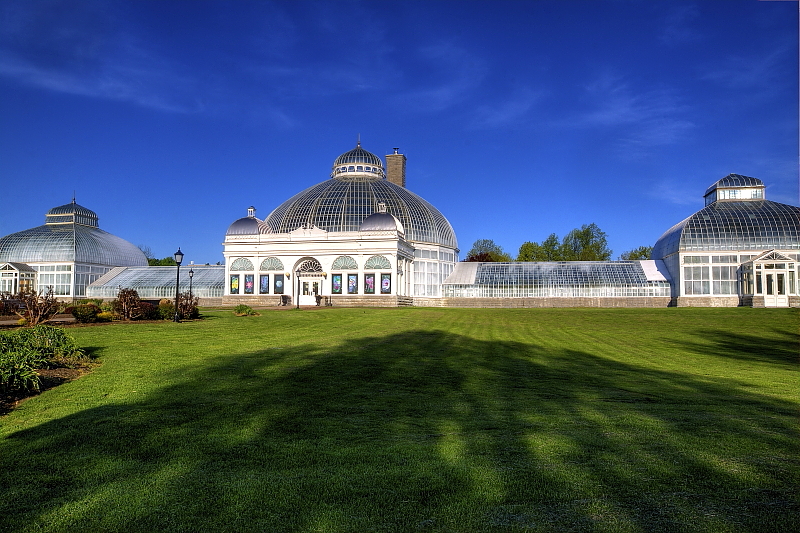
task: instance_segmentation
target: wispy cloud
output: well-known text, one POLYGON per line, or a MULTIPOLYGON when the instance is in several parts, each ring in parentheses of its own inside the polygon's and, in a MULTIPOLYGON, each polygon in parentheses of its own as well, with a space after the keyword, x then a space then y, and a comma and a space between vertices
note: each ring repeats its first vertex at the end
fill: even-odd
POLYGON ((656 184, 648 193, 649 196, 660 201, 666 201, 673 204, 680 205, 701 205, 702 201, 700 196, 704 190, 699 191, 688 184, 695 183, 691 180, 682 180, 679 182, 672 180, 662 180, 656 184))
POLYGON ((621 148, 628 150, 673 144, 686 136, 694 126, 693 122, 683 117, 688 113, 688 107, 680 103, 678 98, 667 89, 634 90, 623 78, 609 75, 603 75, 585 87, 586 112, 566 120, 566 126, 573 127, 595 129, 617 138, 621 148))
MULTIPOLYGON (((778 86, 783 86, 791 82, 790 77, 786 75, 785 66, 790 48, 788 44, 763 53, 754 52, 747 55, 732 55, 721 63, 708 68, 701 78, 717 83, 730 89, 746 89, 761 88, 767 90, 771 90, 778 86)), ((796 47, 796 43, 792 46, 796 47)))
POLYGON ((472 128, 490 128, 505 127, 520 123, 528 119, 531 111, 544 95, 544 91, 537 91, 527 87, 516 90, 501 102, 495 105, 481 105, 475 110, 472 128))
POLYGON ((673 5, 665 4, 663 6, 666 12, 662 29, 659 38, 662 43, 671 46, 682 45, 695 42, 701 40, 703 36, 692 23, 699 18, 700 12, 697 6, 693 4, 683 5, 673 5))
POLYGON ((19 83, 57 92, 126 102, 167 112, 193 112, 197 110, 196 99, 193 94, 195 83, 189 76, 181 75, 179 66, 159 57, 137 44, 138 40, 129 34, 114 29, 113 17, 102 9, 103 4, 90 5, 80 4, 73 8, 70 2, 27 3, 8 3, 0 13, 0 18, 4 20, 0 30, 0 76, 19 83))
POLYGON ((418 50, 417 59, 423 63, 422 71, 428 71, 427 79, 405 80, 413 86, 422 88, 402 93, 396 98, 413 111, 436 112, 451 108, 461 103, 470 96, 486 76, 488 69, 484 61, 464 48, 451 43, 438 43, 418 50))

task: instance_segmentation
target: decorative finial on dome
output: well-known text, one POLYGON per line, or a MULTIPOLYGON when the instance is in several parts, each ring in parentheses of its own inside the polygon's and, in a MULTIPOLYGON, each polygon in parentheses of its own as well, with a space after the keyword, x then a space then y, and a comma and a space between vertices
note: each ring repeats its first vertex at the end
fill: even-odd
POLYGON ((385 213, 387 212, 387 208, 385 203, 383 202, 379 202, 377 205, 377 212, 380 213, 385 213))
POLYGON ((247 211, 248 213, 247 217, 255 217, 256 208, 254 206, 250 206, 247 211))
POLYGON ((361 147, 360 134, 360 132, 357 137, 357 147, 361 147))

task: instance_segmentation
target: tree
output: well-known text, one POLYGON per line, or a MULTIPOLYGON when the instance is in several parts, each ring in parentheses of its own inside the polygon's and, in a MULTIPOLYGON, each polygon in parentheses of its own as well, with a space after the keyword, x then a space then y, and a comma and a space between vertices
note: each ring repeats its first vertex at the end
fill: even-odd
POLYGON ((608 247, 606 233, 601 230, 595 223, 584 225, 579 229, 574 229, 565 236, 560 246, 561 260, 568 261, 605 261, 610 259, 612 252, 608 247))
POLYGON ((18 301, 20 305, 14 309, 15 313, 26 321, 27 326, 34 326, 48 322, 58 312, 59 304, 52 291, 52 287, 48 287, 47 293, 38 293, 35 291, 23 291, 10 298, 18 301))
POLYGON ((653 248, 652 246, 641 246, 631 250, 622 253, 619 257, 620 260, 647 260, 651 259, 653 248))
POLYGON ((557 235, 553 232, 541 245, 536 242, 525 242, 520 248, 516 261, 560 261, 559 239, 557 235))
POLYGON ((179 316, 184 319, 195 319, 199 317, 199 311, 198 307, 199 301, 199 297, 193 295, 187 291, 180 294, 178 310, 179 316))
POLYGON ((176 266, 177 264, 173 257, 169 256, 171 257, 166 257, 162 259, 149 258, 148 261, 149 266, 176 266))
POLYGON ((612 252, 608 247, 606 235, 596 224, 592 223, 572 230, 559 242, 558 236, 554 233, 550 234, 541 244, 534 242, 526 242, 520 247, 517 261, 604 261, 610 259, 612 252))
POLYGON ((149 261, 152 259, 155 259, 154 254, 153 254, 151 249, 148 245, 140 244, 139 243, 138 247, 149 261))
POLYGON ((117 299, 112 302, 113 308, 118 315, 125 320, 134 320, 140 317, 141 313, 141 309, 140 308, 142 303, 137 291, 135 289, 123 288, 119 288, 117 299))
POLYGON ((513 259, 503 251, 502 247, 498 245, 491 239, 477 239, 467 254, 467 258, 463 261, 470 262, 509 262, 513 259))

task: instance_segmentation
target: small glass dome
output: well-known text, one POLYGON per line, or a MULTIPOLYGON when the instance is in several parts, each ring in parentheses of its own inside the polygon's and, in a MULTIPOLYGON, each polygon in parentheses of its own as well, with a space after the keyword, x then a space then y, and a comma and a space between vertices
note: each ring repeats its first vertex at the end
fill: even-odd
POLYGON ((402 224, 397 218, 390 214, 385 212, 376 212, 364 219, 360 226, 360 231, 399 231, 403 234, 404 230, 402 224))
POLYGON ((97 214, 93 211, 77 204, 74 198, 71 203, 52 208, 45 214, 45 224, 75 223, 93 227, 99 227, 97 214))
POLYGON ((355 149, 346 152, 338 157, 334 162, 330 176, 332 178, 345 181, 370 180, 376 180, 385 179, 385 171, 381 158, 370 152, 363 149, 359 140, 355 149))
POLYGON ((231 224, 228 229, 225 235, 256 235, 262 233, 269 233, 269 228, 265 223, 265 222, 255 217, 255 208, 251 206, 248 209, 248 216, 238 219, 231 224))
POLYGON ((706 196, 713 191, 719 188, 759 187, 762 188, 764 187, 762 180, 752 177, 735 174, 729 174, 710 186, 703 195, 706 196))

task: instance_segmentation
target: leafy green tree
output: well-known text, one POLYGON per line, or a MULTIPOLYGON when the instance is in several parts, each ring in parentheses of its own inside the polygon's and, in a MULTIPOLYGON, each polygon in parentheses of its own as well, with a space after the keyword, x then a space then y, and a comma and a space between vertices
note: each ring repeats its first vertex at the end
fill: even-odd
POLYGON ((612 252, 608 247, 606 233, 601 230, 595 223, 584 225, 579 229, 574 229, 567 234, 562 241, 560 248, 562 260, 567 261, 605 261, 610 259, 612 252))
POLYGON ((526 242, 520 247, 517 261, 601 261, 610 259, 612 253, 607 244, 606 234, 595 224, 590 224, 571 230, 561 242, 554 232, 540 244, 536 242, 526 242))
POLYGON ((174 259, 175 258, 171 257, 166 257, 162 259, 149 258, 148 261, 149 266, 176 266, 177 264, 174 259))
POLYGON ((491 239, 477 239, 467 254, 466 262, 509 262, 513 259, 503 251, 502 247, 498 245, 491 239))
POLYGON ((544 255, 544 261, 559 261, 563 260, 561 256, 560 245, 558 237, 555 233, 551 233, 542 243, 541 247, 544 255))
POLYGON ((545 261, 542 246, 535 242, 526 241, 520 246, 516 261, 545 261))
POLYGON ((652 259, 653 246, 641 246, 631 250, 622 253, 619 257, 620 260, 647 260, 652 259))
POLYGON ((536 242, 526 242, 520 247, 517 259, 517 261, 561 261, 560 243, 557 235, 553 233, 540 244, 536 242))

